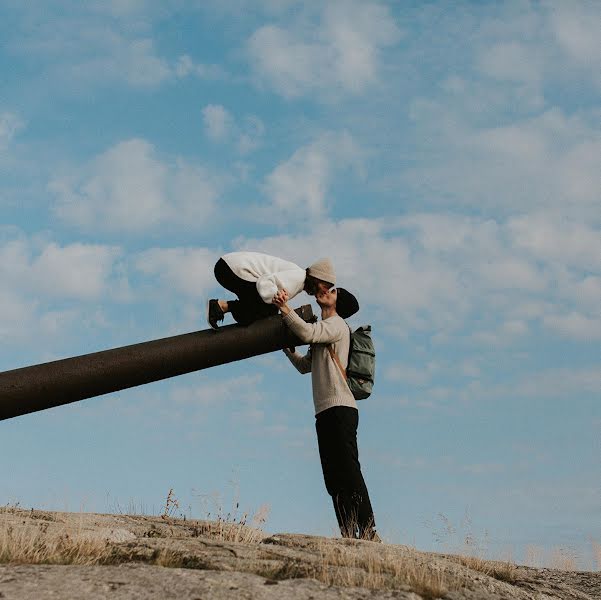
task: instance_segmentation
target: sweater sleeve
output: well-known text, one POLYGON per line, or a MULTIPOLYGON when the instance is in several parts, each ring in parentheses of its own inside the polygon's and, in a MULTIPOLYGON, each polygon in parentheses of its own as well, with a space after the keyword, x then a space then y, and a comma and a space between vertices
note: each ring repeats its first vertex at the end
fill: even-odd
POLYGON ((341 318, 320 320, 316 323, 306 323, 295 311, 291 311, 282 319, 291 330, 302 342, 311 344, 316 343, 326 344, 335 342, 342 339, 345 330, 342 326, 343 321, 341 318))
POLYGON ((304 356, 298 352, 292 352, 288 349, 284 349, 284 352, 291 362, 301 374, 306 374, 311 372, 312 368, 312 360, 311 347, 309 350, 305 356, 304 356))
POLYGON ((305 271, 299 268, 265 274, 259 277, 256 282, 256 288, 263 301, 268 304, 272 303, 273 298, 278 291, 282 289, 287 289, 290 298, 294 297, 302 290, 305 278, 305 271))

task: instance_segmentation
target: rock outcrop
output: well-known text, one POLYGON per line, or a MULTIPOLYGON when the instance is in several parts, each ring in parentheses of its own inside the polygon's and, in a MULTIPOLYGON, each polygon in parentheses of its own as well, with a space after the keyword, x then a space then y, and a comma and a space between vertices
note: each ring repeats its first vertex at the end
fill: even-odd
POLYGON ((37 599, 47 597, 94 600, 107 598, 128 600, 153 598, 204 599, 208 598, 297 599, 372 599, 425 600, 440 598, 450 600, 601 600, 601 573, 536 569, 471 557, 420 552, 407 546, 291 534, 268 535, 240 523, 219 521, 215 522, 143 516, 45 512, 4 508, 0 513, 0 598, 15 600, 37 599))

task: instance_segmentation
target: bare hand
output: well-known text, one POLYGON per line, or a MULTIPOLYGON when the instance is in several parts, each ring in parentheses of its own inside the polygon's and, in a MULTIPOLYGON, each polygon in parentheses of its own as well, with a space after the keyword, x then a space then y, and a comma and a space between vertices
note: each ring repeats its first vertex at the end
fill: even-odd
POLYGON ((289 299, 289 295, 286 289, 282 289, 277 292, 272 301, 274 305, 275 305, 279 308, 282 315, 286 316, 291 310, 287 304, 287 300, 289 299))
POLYGON ((287 290, 283 289, 277 292, 273 298, 272 302, 277 306, 280 308, 286 304, 289 298, 289 294, 288 294, 287 290))

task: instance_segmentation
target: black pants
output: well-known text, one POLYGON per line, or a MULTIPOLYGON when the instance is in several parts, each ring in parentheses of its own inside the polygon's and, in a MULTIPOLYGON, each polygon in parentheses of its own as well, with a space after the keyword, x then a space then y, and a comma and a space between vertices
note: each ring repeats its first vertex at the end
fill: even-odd
POLYGON ((238 297, 238 300, 228 300, 228 306, 235 321, 242 325, 247 325, 259 319, 271 316, 277 314, 279 309, 275 305, 265 303, 257 291, 255 283, 244 280, 236 275, 221 257, 216 264, 214 270, 215 276, 220 285, 232 292, 238 297))
POLYGON ((358 417, 358 409, 344 406, 336 406, 319 413, 316 417, 316 427, 320 456, 326 489, 332 498, 337 519, 343 537, 357 537, 370 539, 374 532, 375 522, 367 488, 362 474, 358 457, 357 437, 358 417))

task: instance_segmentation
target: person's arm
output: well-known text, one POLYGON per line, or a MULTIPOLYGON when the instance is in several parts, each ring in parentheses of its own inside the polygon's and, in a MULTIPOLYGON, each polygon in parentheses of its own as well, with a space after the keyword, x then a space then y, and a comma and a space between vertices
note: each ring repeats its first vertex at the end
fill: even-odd
POLYGON ((344 332, 340 325, 340 320, 322 320, 315 323, 307 323, 293 310, 289 309, 287 313, 282 312, 284 322, 299 339, 303 342, 313 344, 317 343, 324 344, 333 343, 342 339, 344 332))
POLYGON ((317 343, 327 344, 335 342, 342 339, 345 330, 341 329, 340 320, 323 320, 316 323, 307 323, 293 310, 287 305, 288 295, 286 290, 280 290, 273 298, 273 303, 278 306, 283 316, 283 321, 301 341, 312 344, 317 343))
POLYGON ((290 297, 294 296, 302 290, 306 274, 304 270, 297 268, 262 275, 256 282, 256 287, 259 294, 265 303, 269 304, 273 303, 274 296, 282 289, 290 290, 290 297))
POLYGON ((284 352, 291 362, 301 374, 306 374, 311 372, 312 366, 312 358, 311 347, 305 356, 297 352, 293 352, 288 349, 284 349, 284 352))
MULTIPOLYGON (((304 356, 293 349, 285 348, 283 351, 292 363, 302 375, 311 372, 312 366, 312 352, 310 347, 308 351, 304 356)), ((275 294, 272 300, 273 304, 277 306, 281 310, 282 315, 286 315, 294 311, 286 304, 289 297, 288 293, 286 289, 282 289, 275 294)))

